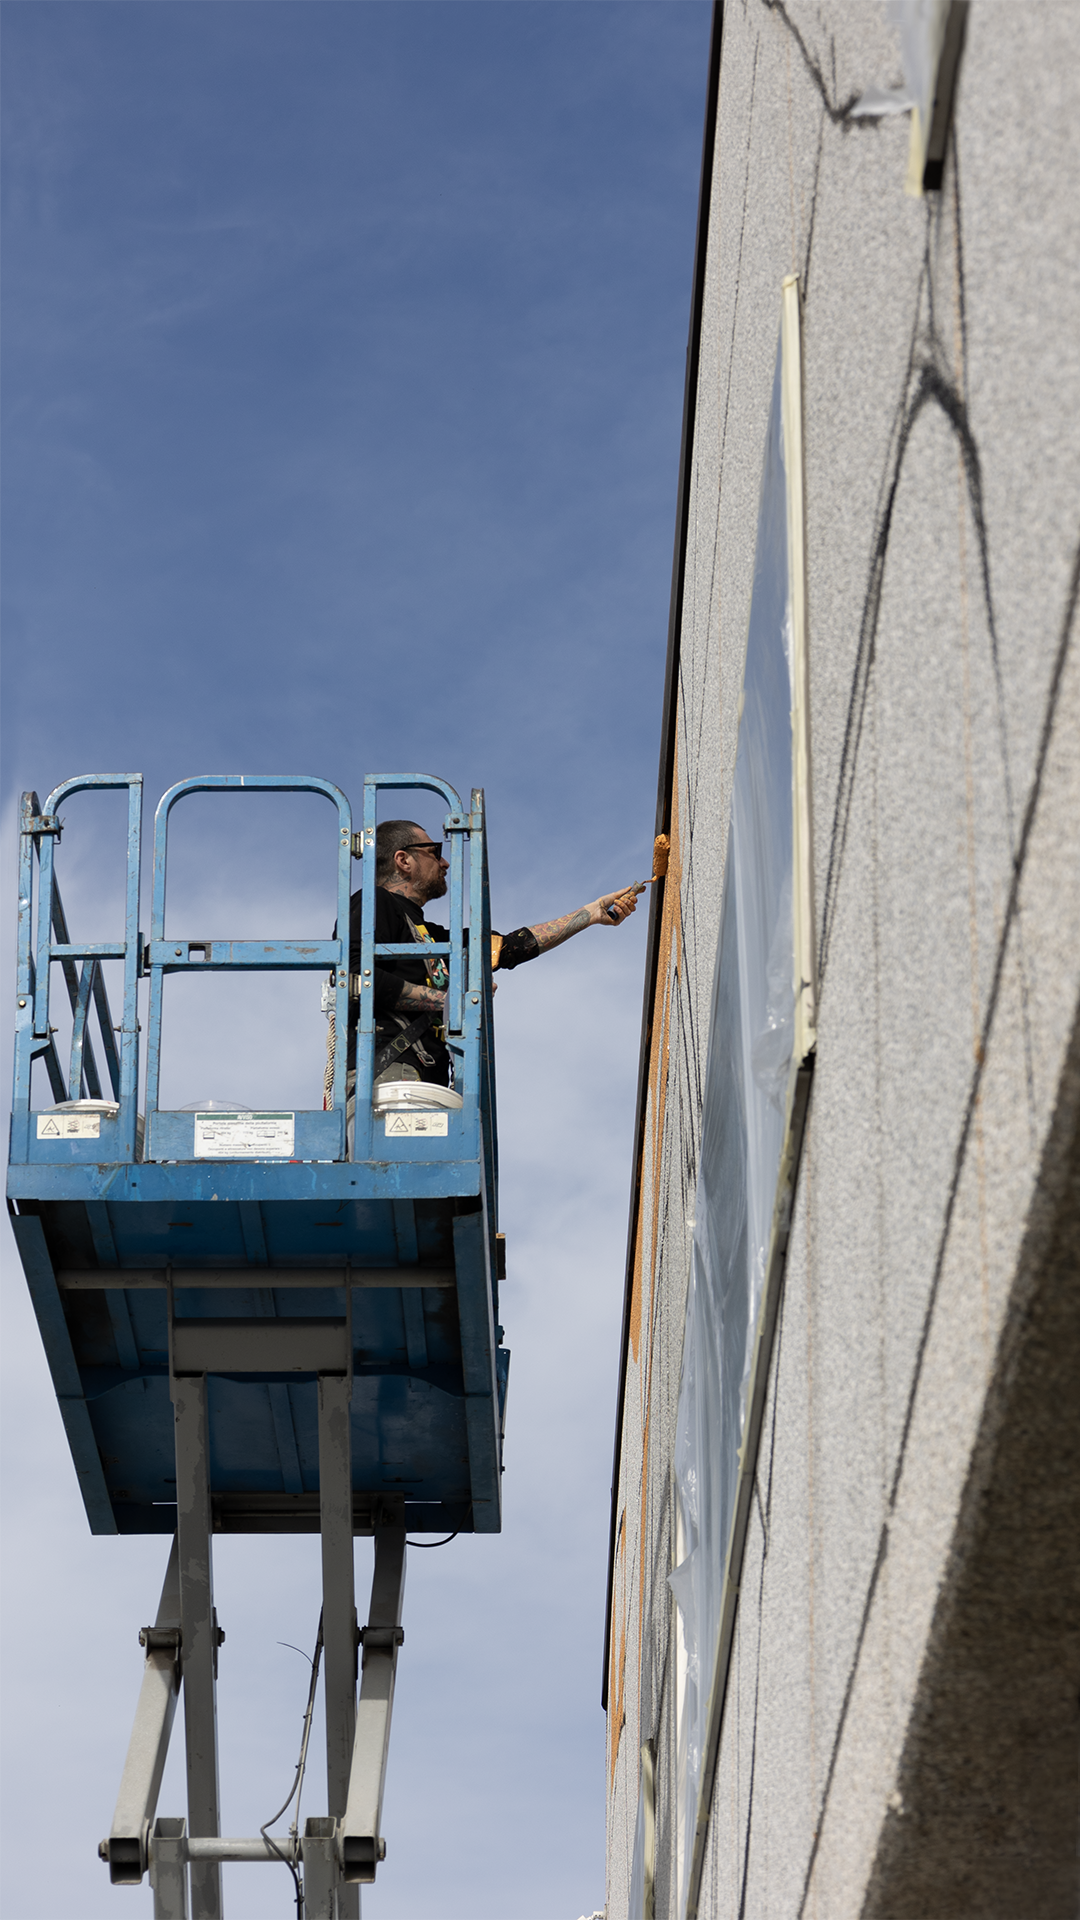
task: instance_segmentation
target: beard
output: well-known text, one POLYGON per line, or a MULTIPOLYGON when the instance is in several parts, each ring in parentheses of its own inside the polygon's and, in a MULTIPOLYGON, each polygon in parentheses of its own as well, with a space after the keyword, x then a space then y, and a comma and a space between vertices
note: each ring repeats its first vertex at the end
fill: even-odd
POLYGON ((424 885, 423 891, 425 903, 445 896, 448 890, 446 876, 440 875, 424 885))

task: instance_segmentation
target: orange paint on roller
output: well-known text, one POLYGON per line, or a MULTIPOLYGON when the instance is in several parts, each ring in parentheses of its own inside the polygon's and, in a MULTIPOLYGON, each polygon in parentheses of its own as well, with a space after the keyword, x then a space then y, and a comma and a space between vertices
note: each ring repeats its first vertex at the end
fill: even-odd
POLYGON ((648 886, 666 877, 670 852, 670 840, 668 835, 660 834, 655 837, 652 875, 648 881, 636 882, 622 891, 624 896, 628 894, 641 895, 648 886))

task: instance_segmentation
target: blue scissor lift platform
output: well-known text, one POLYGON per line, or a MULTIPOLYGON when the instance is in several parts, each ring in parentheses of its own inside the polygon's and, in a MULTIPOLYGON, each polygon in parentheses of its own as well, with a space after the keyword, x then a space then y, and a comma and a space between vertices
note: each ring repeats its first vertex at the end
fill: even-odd
POLYGON ((419 774, 367 776, 359 833, 343 792, 318 778, 217 775, 180 782, 156 810, 150 938, 140 932, 141 775, 84 776, 22 801, 15 1083, 8 1190, 11 1219, 92 1531, 173 1535, 157 1619, 140 1637, 146 1649, 142 1689, 112 1831, 101 1850, 118 1885, 152 1878, 156 1915, 218 1920, 222 1860, 288 1858, 303 1882, 307 1919, 347 1920, 384 1851, 379 1825, 409 1531, 498 1532, 501 1521, 501 1445, 509 1358, 498 1322, 497 1176, 490 929, 483 794, 474 790, 468 811, 447 783, 419 774), (329 1809, 286 1842, 220 1837, 215 1694, 220 1634, 213 1606, 212 1535, 231 1532, 321 1532, 329 1809), (337 811, 337 924, 334 938, 233 940, 164 934, 168 833, 171 810, 188 794, 321 793, 337 811), (337 1042, 324 1110, 253 1113, 166 1111, 158 1107, 164 980, 170 973, 301 970, 323 975, 337 1042), (423 948, 448 966, 446 1035, 460 1108, 385 1114, 373 1110, 375 958, 417 953, 417 948, 374 946, 377 797, 386 788, 434 793, 447 810, 449 944, 423 948), (68 930, 55 868, 63 802, 81 791, 122 788, 129 794, 124 939, 80 944, 68 930), (156 1817, 157 1792, 182 1684, 189 1786, 187 1820, 156 1817), (368 1626, 355 1625, 353 1535, 375 1536, 375 1570, 368 1626), (71 1001, 71 1058, 65 1075, 49 1011, 56 967, 71 1001), (349 975, 349 911, 353 857, 362 859, 361 973, 349 975), (123 1008, 114 1029, 102 963, 123 964, 123 1008), (140 1102, 140 981, 147 980, 145 1091, 140 1102), (345 1063, 351 999, 356 1023, 355 1092, 345 1063))

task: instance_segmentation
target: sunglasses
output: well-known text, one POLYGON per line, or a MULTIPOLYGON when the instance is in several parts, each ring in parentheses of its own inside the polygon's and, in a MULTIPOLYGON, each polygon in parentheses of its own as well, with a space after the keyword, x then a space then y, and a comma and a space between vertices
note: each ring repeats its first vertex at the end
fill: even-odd
POLYGON ((442 859, 442 850, 443 842, 430 842, 412 843, 401 849, 401 851, 420 851, 429 853, 437 859, 442 859))

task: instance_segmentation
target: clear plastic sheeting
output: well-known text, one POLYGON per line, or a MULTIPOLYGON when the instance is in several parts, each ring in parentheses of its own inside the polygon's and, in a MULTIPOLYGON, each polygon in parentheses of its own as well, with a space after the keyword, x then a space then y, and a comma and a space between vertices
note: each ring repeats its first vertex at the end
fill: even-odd
POLYGON ((889 21, 898 30, 905 80, 914 105, 918 108, 924 124, 928 122, 950 0, 887 0, 886 11, 889 21))
POLYGON ((913 96, 905 86, 897 89, 870 86, 862 94, 850 109, 850 118, 879 118, 910 111, 915 103, 913 96))
POLYGON ((643 1780, 639 1789, 638 1803, 628 1900, 628 1920, 646 1920, 645 1903, 645 1784, 643 1780))
POLYGON ((641 1770, 637 1813, 628 1900, 628 1920, 654 1920, 655 1832, 655 1762, 653 1748, 649 1742, 641 1748, 641 1770))
POLYGON ((874 118, 918 108, 925 126, 929 117, 949 4, 949 0, 886 0, 885 10, 889 23, 898 31, 905 84, 902 88, 869 87, 851 109, 852 117, 874 118))
POLYGON ((756 555, 704 1091, 700 1153, 676 1438, 679 1563, 669 1578, 679 1608, 682 1640, 678 1710, 679 1912, 685 1912, 719 1635, 755 1339, 770 1253, 773 1217, 787 1126, 796 1012, 793 910, 793 660, 781 349, 777 355, 758 514, 756 555))

